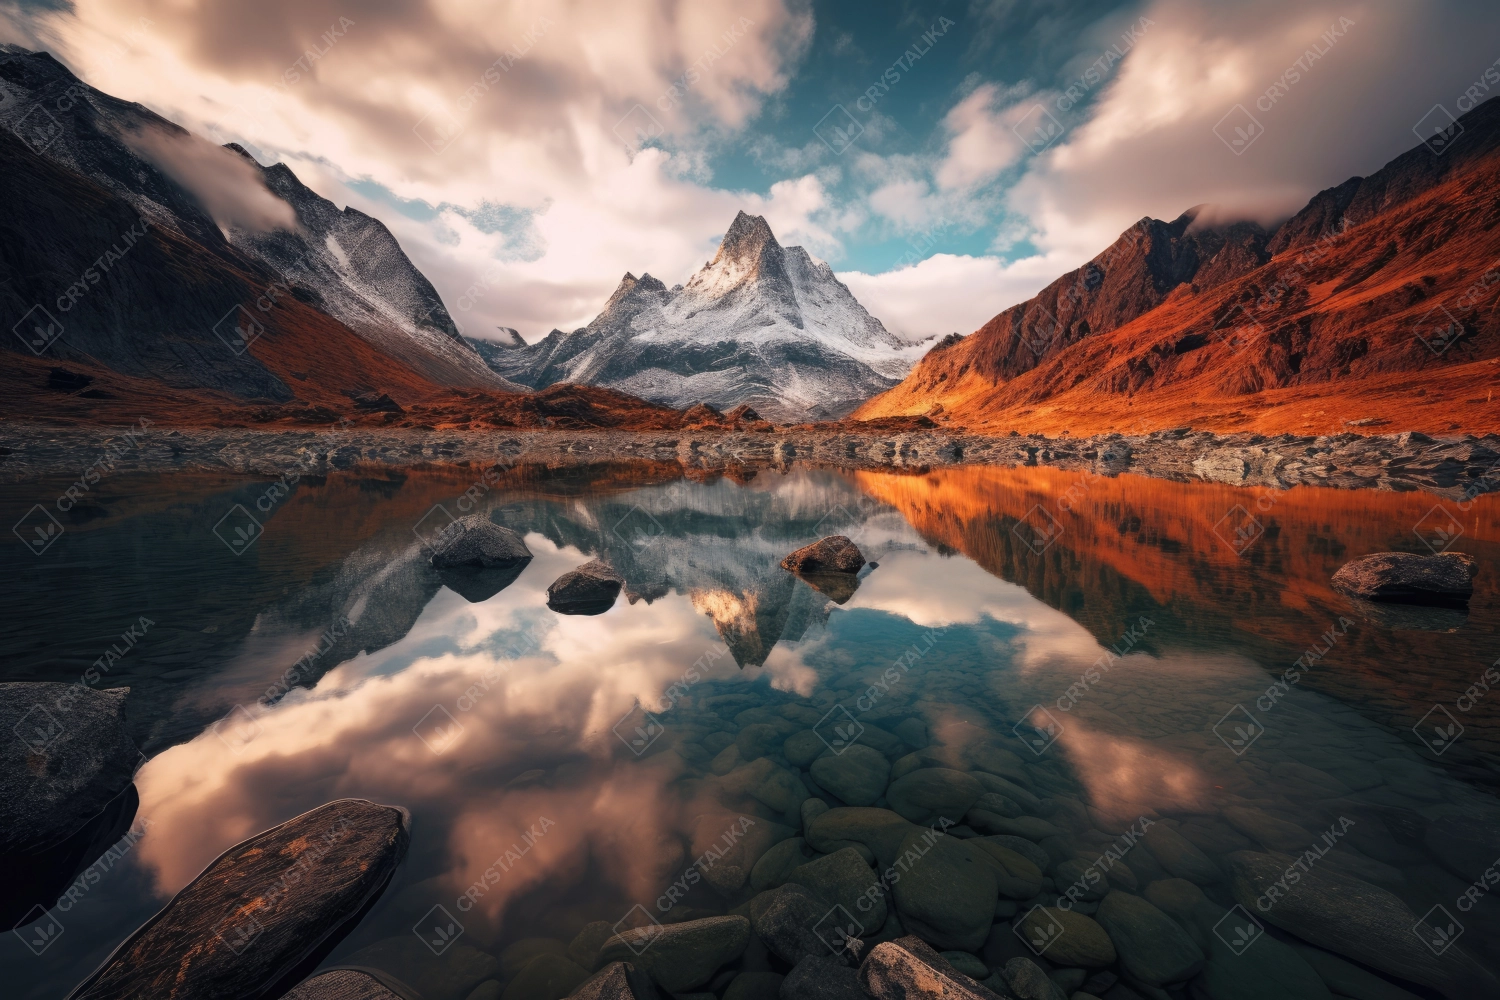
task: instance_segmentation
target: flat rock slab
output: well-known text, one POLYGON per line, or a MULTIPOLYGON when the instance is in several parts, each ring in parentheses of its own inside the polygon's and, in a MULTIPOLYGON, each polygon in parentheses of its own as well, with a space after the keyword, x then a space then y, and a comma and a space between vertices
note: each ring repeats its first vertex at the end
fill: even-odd
POLYGON ((338 969, 321 974, 303 983, 286 995, 284 1000, 406 1000, 402 996, 388 988, 378 979, 363 971, 348 969, 338 969))
POLYGON ((1449 552, 1433 555, 1393 552, 1384 552, 1363 557, 1345 564, 1332 577, 1332 587, 1349 596, 1377 601, 1447 606, 1467 604, 1473 592, 1472 580, 1477 568, 1475 558, 1464 553, 1449 552))
POLYGON ((282 995, 308 965, 330 950, 385 887, 410 844, 406 811, 357 799, 342 799, 318 807, 235 846, 215 860, 156 915, 121 944, 102 966, 70 995, 73 1000, 113 1000, 120 997, 157 997, 175 1000, 269 1000, 282 995))
POLYGON ((856 545, 846 535, 827 536, 788 555, 780 562, 783 568, 798 574, 825 574, 829 573, 856 574, 865 564, 866 560, 856 545))
POLYGON ((557 613, 573 615, 599 615, 610 609, 618 597, 624 581, 608 564, 596 559, 562 575, 548 587, 548 607, 557 613))

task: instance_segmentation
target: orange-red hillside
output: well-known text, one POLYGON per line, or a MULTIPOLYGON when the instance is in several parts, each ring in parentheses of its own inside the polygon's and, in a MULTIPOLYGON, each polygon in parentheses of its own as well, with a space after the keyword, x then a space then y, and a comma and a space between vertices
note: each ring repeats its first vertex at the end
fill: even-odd
POLYGON ((1465 132, 1441 158, 1420 145, 1372 175, 1323 192, 1272 234, 1248 222, 1222 229, 1196 225, 1194 211, 1171 223, 1143 219, 1101 255, 965 337, 936 346, 901 384, 862 405, 856 420, 928 413, 951 426, 999 432, 1137 432, 1183 425, 1209 430, 1278 433, 1492 432, 1500 426, 1500 213, 1500 104, 1497 98, 1464 117, 1465 132))

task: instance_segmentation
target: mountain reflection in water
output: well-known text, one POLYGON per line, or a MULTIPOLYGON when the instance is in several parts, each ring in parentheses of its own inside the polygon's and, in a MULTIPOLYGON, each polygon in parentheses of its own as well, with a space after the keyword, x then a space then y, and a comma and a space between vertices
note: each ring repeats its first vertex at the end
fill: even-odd
MULTIPOLYGON (((724 911, 736 904, 701 884, 662 912, 665 891, 735 816, 781 825, 793 819, 725 788, 709 765, 745 710, 776 706, 787 718, 844 705, 872 727, 919 719, 936 743, 995 742, 1072 778, 1096 829, 1113 834, 1141 816, 1176 816, 1215 857, 1252 844, 1217 817, 1228 803, 1248 803, 1313 831, 1352 817, 1350 841, 1324 862, 1395 892, 1420 914, 1463 893, 1471 861, 1435 834, 1418 847, 1380 835, 1391 809, 1410 811, 1439 829, 1445 816, 1496 825, 1496 704, 1481 698, 1462 714, 1463 738, 1438 757, 1411 730, 1435 703, 1453 707, 1493 658, 1497 613, 1494 573, 1481 573, 1468 617, 1394 631, 1330 590, 1327 579, 1345 560, 1380 549, 1419 550, 1412 528, 1433 506, 1432 496, 1301 489, 1270 495, 1225 486, 1023 469, 958 468, 918 475, 801 470, 695 481, 660 463, 570 472, 514 469, 478 503, 494 520, 524 533, 535 559, 495 596, 475 603, 441 583, 412 529, 439 502, 455 515, 473 474, 344 474, 302 483, 269 516, 256 546, 237 557, 210 530, 234 503, 253 504, 266 484, 223 479, 115 480, 45 558, 3 585, 12 614, 0 634, 9 679, 73 680, 142 614, 155 624, 101 684, 131 687, 127 713, 150 760, 136 777, 147 834, 62 917, 68 933, 39 958, 15 948, 0 954, 0 970, 30 998, 61 995, 226 847, 329 799, 352 795, 411 809, 413 846, 393 885, 328 963, 376 964, 435 998, 459 1000, 494 971, 494 955, 522 937, 572 938, 587 921, 618 921, 637 903, 662 920, 724 911), (777 565, 792 549, 833 532, 850 535, 874 563, 841 605, 777 565), (607 559, 627 582, 620 600, 598 617, 557 616, 545 608, 549 583, 594 557, 607 559), (411 930, 436 905, 460 919, 462 938, 436 957, 411 930), (1253 511, 1262 532, 1238 556, 1213 529, 1236 504, 1253 511), (1266 728, 1248 750, 1232 751, 1213 727, 1241 704, 1266 728), (1062 529, 1039 555, 1015 529, 1041 503, 1062 529), (1024 740, 1040 705, 1061 727, 1037 759, 1024 740), (647 710, 643 753, 627 744, 647 710), (900 683, 873 684, 901 657, 900 683), (1301 658, 1295 682, 1272 683, 1301 658)), ((1499 505, 1484 497, 1463 513, 1459 548, 1496 567, 1499 505)), ((1500 904, 1487 900, 1465 916, 1470 952, 1500 968, 1500 904)), ((48 488, 5 486, 13 507, 48 488)))

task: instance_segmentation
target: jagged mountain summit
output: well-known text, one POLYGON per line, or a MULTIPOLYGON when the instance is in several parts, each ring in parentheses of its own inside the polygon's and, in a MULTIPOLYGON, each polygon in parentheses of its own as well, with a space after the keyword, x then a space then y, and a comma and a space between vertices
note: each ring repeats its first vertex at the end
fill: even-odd
POLYGON ((901 341, 864 309, 826 263, 813 259, 801 246, 781 247, 764 218, 740 212, 726 233, 714 257, 685 284, 670 288, 649 274, 626 274, 600 314, 585 327, 568 334, 557 330, 529 347, 484 352, 488 364, 506 378, 537 389, 562 381, 602 385, 678 408, 703 401, 722 410, 745 403, 772 420, 802 420, 842 416, 872 395, 898 383, 923 349, 901 341))

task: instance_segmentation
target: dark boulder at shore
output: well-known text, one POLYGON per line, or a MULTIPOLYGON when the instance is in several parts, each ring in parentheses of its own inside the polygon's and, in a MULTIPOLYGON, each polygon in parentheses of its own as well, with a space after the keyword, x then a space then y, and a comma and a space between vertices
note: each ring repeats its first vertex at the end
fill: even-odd
POLYGON ((124 709, 128 689, 120 688, 102 692, 86 686, 52 682, 12 682, 0 684, 0 838, 0 920, 8 930, 37 906, 48 910, 71 881, 129 829, 139 804, 132 777, 143 759, 126 728, 124 709))
POLYGON ((409 842, 407 811, 358 799, 342 799, 320 806, 245 841, 221 855, 153 917, 127 938, 71 996, 69 1000, 113 1000, 120 997, 171 997, 175 1000, 272 1000, 283 995, 318 964, 356 924, 385 888, 405 855, 409 842))
POLYGON ((547 607, 558 613, 572 615, 597 615, 609 610, 615 602, 625 581, 606 563, 595 559, 561 576, 549 586, 547 607))
POLYGON ((494 568, 513 568, 530 562, 533 557, 519 533, 494 523, 485 515, 475 514, 456 519, 440 531, 434 540, 430 563, 438 569, 449 569, 457 567, 494 568))
POLYGON ((857 546, 848 537, 841 535, 827 536, 788 555, 780 563, 783 568, 795 573, 806 575, 835 573, 840 574, 856 574, 865 564, 865 558, 857 546))
POLYGON ((1371 601, 1444 606, 1465 606, 1473 593, 1473 577, 1476 572, 1476 560, 1470 555, 1454 552, 1431 555, 1383 551, 1345 563, 1332 577, 1332 587, 1348 596, 1371 601))

